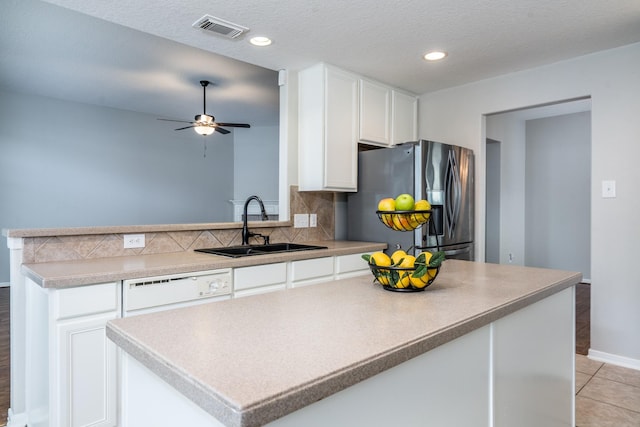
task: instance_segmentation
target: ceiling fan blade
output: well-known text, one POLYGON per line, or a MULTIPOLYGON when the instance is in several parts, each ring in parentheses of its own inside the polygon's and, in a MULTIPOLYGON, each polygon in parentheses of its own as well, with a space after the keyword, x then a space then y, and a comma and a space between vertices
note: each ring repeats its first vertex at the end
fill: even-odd
POLYGON ((215 127, 215 131, 216 131, 222 134, 227 134, 231 132, 227 130, 217 126, 215 127))
POLYGON ((192 126, 188 126, 180 128, 175 129, 173 130, 179 131, 177 130, 182 130, 196 127, 196 125, 190 125, 192 126))
POLYGON ((195 122, 189 121, 178 120, 166 119, 159 118, 156 120, 167 121, 173 122, 186 123, 193 123, 195 122))
POLYGON ((250 125, 248 124, 234 123, 224 123, 216 122, 216 124, 220 126, 233 127, 250 128, 250 125))

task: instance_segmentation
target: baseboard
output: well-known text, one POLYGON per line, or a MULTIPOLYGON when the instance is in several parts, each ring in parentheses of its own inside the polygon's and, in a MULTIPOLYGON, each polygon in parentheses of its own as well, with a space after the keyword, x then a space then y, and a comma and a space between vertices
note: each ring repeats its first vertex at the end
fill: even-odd
POLYGON ((8 417, 6 427, 23 427, 28 426, 26 413, 18 414, 14 414, 11 409, 10 407, 8 410, 8 417))
POLYGON ((633 369, 640 371, 640 360, 617 355, 599 351, 591 349, 589 349, 588 353, 588 357, 591 359, 610 364, 633 369))
POLYGON ((10 287, 10 282, 0 282, 0 287, 10 287))

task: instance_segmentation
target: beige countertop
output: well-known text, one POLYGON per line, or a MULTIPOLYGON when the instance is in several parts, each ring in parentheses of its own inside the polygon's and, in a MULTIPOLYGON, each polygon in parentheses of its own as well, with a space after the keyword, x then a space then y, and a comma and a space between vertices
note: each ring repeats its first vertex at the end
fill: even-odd
MULTIPOLYGON (((17 238, 24 237, 74 236, 83 235, 121 233, 147 233, 169 231, 187 231, 200 230, 223 229, 238 229, 242 227, 242 222, 220 222, 216 223, 169 224, 145 225, 105 226, 42 228, 12 229, 2 229, 2 234, 7 237, 17 238)), ((288 227, 292 225, 292 221, 249 221, 248 225, 252 228, 256 227, 265 228, 288 227)))
POLYGON ((465 334, 546 297, 578 283, 581 279, 580 273, 453 260, 446 260, 435 282, 423 292, 408 294, 385 291, 366 276, 224 301, 110 321, 107 326, 108 337, 164 380, 226 425, 233 427, 257 426, 272 421, 465 334))
POLYGON ((41 286, 47 288, 62 288, 144 277, 156 276, 226 268, 231 268, 279 262, 376 251, 386 249, 386 243, 342 241, 317 241, 304 243, 328 247, 325 249, 261 255, 239 258, 233 258, 195 252, 195 251, 91 259, 83 260, 22 264, 22 273, 41 286))

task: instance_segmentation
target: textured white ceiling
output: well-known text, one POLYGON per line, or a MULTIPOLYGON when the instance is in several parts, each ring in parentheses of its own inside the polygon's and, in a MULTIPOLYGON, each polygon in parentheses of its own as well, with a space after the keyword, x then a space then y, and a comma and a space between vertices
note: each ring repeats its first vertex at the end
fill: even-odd
MULTIPOLYGON (((635 0, 377 0, 221 0, 213 2, 206 0, 46 0, 51 3, 150 34, 273 70, 284 69, 301 69, 321 60, 420 94, 640 41, 640 1, 635 0), (191 24, 206 13, 251 28, 247 36, 230 40, 192 28, 191 24), (426 63, 420 55, 433 48, 445 49, 450 54, 443 62, 426 63), (252 35, 267 35, 275 41, 268 48, 257 48, 247 42, 252 35)), ((204 67, 188 55, 183 56, 176 50, 148 48, 135 52, 130 60, 139 62, 139 69, 117 70, 117 64, 109 64, 107 57, 85 62, 79 72, 117 73, 121 85, 150 85, 149 91, 156 90, 184 89, 202 74, 204 67), (155 70, 147 69, 146 64, 154 64, 155 70)), ((230 85, 236 72, 228 74, 219 66, 205 69, 230 85)), ((117 38, 124 51, 136 33, 119 29, 117 38)), ((99 33, 83 27, 84 44, 89 43, 99 33)), ((149 43, 163 46, 164 40, 151 38, 149 43)), ((14 7, 24 1, 3 0, 14 7)), ((36 0, 24 0, 31 5, 44 5, 36 0)), ((92 24, 103 32, 104 28, 94 20, 92 24)), ((260 92, 245 95, 260 99, 260 92)), ((51 34, 52 42, 61 34, 51 34)), ((4 25, 16 26, 10 22, 0 22, 4 25)))

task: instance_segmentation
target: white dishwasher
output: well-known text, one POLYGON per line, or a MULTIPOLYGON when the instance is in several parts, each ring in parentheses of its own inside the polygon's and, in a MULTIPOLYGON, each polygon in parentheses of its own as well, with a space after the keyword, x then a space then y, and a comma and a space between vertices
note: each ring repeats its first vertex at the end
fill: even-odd
MULTIPOLYGON (((135 279, 123 280, 122 295, 122 317, 126 317, 223 300, 230 299, 232 290, 232 269, 218 269, 212 270, 135 279)), ((118 354, 119 385, 118 398, 118 425, 122 427, 137 427, 135 423, 128 420, 124 414, 128 413, 127 409, 130 404, 129 398, 131 394, 130 378, 131 372, 127 358, 122 356, 120 348, 118 354)))
POLYGON ((231 269, 212 270, 135 279, 128 279, 123 281, 122 298, 122 317, 127 317, 135 315, 199 304, 221 300, 229 299, 232 291, 232 278, 231 269))

